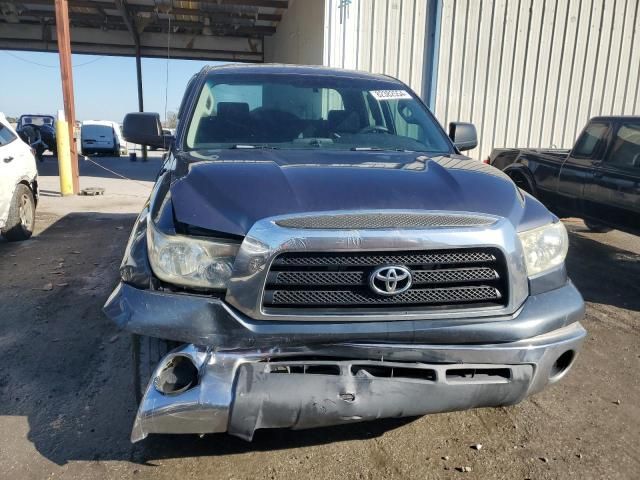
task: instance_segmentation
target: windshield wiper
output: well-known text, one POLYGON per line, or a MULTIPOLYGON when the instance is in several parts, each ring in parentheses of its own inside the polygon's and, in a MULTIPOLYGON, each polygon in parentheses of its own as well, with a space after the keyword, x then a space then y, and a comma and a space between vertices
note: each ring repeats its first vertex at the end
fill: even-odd
POLYGON ((236 144, 228 148, 233 149, 277 149, 280 147, 278 147, 267 145, 245 144, 236 144))
POLYGON ((416 151, 399 148, 391 148, 371 147, 353 147, 349 150, 354 151, 374 151, 378 152, 383 151, 407 152, 415 153, 414 152, 416 151))

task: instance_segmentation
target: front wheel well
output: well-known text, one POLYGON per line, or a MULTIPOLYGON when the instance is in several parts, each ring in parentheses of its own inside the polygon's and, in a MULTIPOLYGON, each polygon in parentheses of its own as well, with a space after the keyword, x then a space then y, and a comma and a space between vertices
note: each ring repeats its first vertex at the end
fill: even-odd
POLYGON ((531 195, 535 197, 536 196, 535 187, 533 182, 530 177, 526 173, 516 170, 510 170, 512 171, 505 172, 519 188, 523 190, 531 195))
POLYGON ((31 191, 34 201, 36 205, 38 201, 38 185, 36 180, 32 181, 34 182, 29 182, 28 180, 24 179, 17 183, 20 184, 27 186, 31 191))

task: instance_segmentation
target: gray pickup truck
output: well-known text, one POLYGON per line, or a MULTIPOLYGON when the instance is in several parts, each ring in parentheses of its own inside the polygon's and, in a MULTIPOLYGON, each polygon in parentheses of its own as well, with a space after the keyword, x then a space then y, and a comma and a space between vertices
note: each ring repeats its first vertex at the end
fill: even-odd
MULTIPOLYGON (((306 428, 384 418, 514 404, 562 378, 572 366, 586 333, 580 324, 585 304, 564 269, 569 240, 563 224, 533 197, 522 192, 504 173, 459 154, 477 144, 475 129, 469 124, 451 123, 448 137, 421 100, 406 85, 387 76, 312 67, 231 65, 204 69, 190 81, 180 108, 178 129, 148 202, 134 225, 120 270, 121 280, 103 309, 119 327, 135 334, 132 371, 140 404, 131 435, 134 442, 156 433, 229 433, 250 440, 258 428, 306 428)), ((130 142, 160 147, 165 143, 157 114, 135 113, 124 118, 124 136, 130 142)))
POLYGON ((593 117, 570 150, 528 149, 494 149, 490 157, 490 164, 504 171, 521 188, 541 200, 546 206, 559 215, 583 218, 591 231, 602 232, 614 228, 640 235, 640 117, 626 116, 593 117))

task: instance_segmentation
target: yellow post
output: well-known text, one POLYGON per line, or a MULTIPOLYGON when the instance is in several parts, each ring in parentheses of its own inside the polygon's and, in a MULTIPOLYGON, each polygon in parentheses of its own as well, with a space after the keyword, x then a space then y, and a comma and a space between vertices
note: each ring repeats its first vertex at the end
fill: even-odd
POLYGON ((70 149, 69 128, 63 112, 59 110, 56 125, 57 152, 59 168, 60 190, 63 196, 73 195, 73 181, 70 149))

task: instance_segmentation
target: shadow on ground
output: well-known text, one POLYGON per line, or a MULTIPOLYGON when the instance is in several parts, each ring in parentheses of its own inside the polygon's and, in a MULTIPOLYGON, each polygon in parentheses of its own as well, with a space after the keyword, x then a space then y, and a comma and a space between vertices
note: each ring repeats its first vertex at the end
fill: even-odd
MULTIPOLYGON (((603 304, 636 311, 640 311, 640 255, 630 251, 617 248, 600 241, 570 232, 570 247, 567 259, 567 267, 569 275, 580 291, 587 302, 603 304)), ((575 229, 578 233, 583 230, 575 229)))

